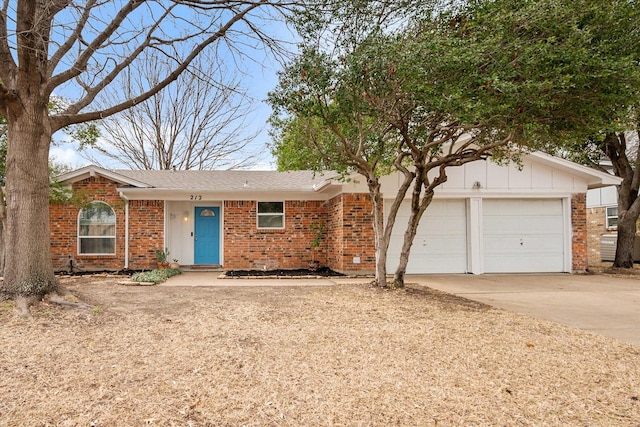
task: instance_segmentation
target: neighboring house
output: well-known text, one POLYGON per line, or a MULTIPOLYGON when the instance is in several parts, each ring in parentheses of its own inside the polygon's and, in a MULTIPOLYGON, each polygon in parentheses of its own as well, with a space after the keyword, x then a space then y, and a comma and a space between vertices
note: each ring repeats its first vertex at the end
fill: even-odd
MULTIPOLYGON (((618 217, 617 194, 617 186, 606 186, 608 187, 590 189, 587 193, 587 217, 588 245, 589 249, 588 258, 590 265, 595 265, 603 261, 614 261, 617 244, 617 223, 618 217)), ((640 261, 640 239, 636 236, 634 252, 634 261, 640 261)))
MULTIPOLYGON (((311 172, 229 171, 171 171, 107 170, 92 165, 61 175, 58 180, 83 193, 93 202, 83 208, 69 205, 50 205, 52 256, 55 270, 75 268, 85 270, 151 269, 155 266, 154 250, 166 247, 184 265, 218 265, 226 269, 306 268, 313 256, 323 265, 344 273, 368 273, 374 271, 375 257, 370 201, 366 185, 360 176, 343 183, 334 175, 315 175, 311 172), (311 243, 315 238, 312 224, 323 224, 323 235, 316 253, 312 254, 311 243)), ((449 180, 437 189, 435 198, 423 217, 411 253, 407 273, 463 273, 568 272, 585 270, 587 266, 587 238, 586 193, 588 189, 618 184, 619 178, 541 153, 532 153, 524 157, 521 165, 501 166, 490 161, 480 161, 449 169, 449 180)), ((392 273, 398 259, 409 209, 408 202, 401 207, 389 250, 388 267, 392 273)), ((395 174, 381 179, 385 200, 393 198, 402 178, 395 174)))
POLYGON ((617 206, 617 187, 613 186, 608 187, 589 189, 587 193, 587 221, 588 243, 588 261, 590 265, 595 265, 603 261, 614 261, 616 246, 618 209, 617 206))

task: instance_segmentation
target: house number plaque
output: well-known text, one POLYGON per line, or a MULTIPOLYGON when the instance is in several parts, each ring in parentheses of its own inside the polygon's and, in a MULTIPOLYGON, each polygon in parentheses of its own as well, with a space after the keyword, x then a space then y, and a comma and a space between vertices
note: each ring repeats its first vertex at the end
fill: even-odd
POLYGON ((202 200, 202 195, 190 195, 190 200, 202 200))

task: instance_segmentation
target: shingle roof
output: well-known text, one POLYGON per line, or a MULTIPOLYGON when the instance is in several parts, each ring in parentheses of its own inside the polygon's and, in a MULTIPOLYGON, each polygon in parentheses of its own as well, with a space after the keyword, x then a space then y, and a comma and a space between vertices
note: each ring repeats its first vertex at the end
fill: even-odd
POLYGON ((287 172, 265 171, 208 171, 194 170, 182 171, 160 170, 115 170, 114 172, 128 178, 146 183, 155 188, 172 189, 211 190, 228 191, 252 189, 254 190, 311 191, 328 180, 336 177, 336 173, 319 174, 309 171, 291 171, 287 172))

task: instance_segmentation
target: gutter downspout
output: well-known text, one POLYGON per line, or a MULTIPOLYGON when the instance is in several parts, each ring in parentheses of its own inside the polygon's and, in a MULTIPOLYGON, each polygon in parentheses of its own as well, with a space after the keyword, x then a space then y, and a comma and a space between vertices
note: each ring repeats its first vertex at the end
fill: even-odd
POLYGON ((129 199, 120 191, 120 197, 125 200, 125 241, 124 268, 126 271, 129 267, 129 199))

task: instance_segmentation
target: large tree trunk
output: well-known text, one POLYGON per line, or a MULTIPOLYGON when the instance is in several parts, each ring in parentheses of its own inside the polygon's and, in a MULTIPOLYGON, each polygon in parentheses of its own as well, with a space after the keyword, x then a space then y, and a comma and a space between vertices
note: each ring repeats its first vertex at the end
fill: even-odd
POLYGON ((634 261, 633 257, 636 232, 636 223, 637 217, 628 216, 628 218, 620 218, 617 227, 617 243, 615 259, 613 266, 619 268, 632 268, 634 261))
POLYGON ((373 223, 375 247, 375 285, 382 287, 387 287, 386 271, 387 251, 390 240, 385 238, 384 227, 384 207, 381 192, 381 187, 379 181, 374 177, 368 178, 368 187, 372 203, 373 217, 373 223))
POLYGON ((6 198, 5 187, 0 187, 0 275, 4 276, 5 259, 6 249, 5 239, 6 229, 7 228, 6 223, 7 218, 6 215, 6 198))
POLYGON ((615 175, 623 179, 618 188, 618 221, 617 228, 618 232, 616 253, 613 266, 617 268, 633 268, 633 260, 636 229, 636 223, 640 215, 640 156, 636 153, 629 153, 625 132, 611 133, 606 135, 603 146, 603 151, 611 161, 615 175))
MULTIPOLYGON (((394 287, 404 287, 404 280, 410 255, 411 248, 417 233, 417 229, 424 212, 431 202, 433 198, 433 192, 427 195, 420 201, 420 191, 417 195, 414 190, 411 207, 411 211, 406 230, 405 229, 403 244, 401 251, 398 265, 394 274, 394 280, 393 278, 394 287)), ((422 183, 418 185, 422 188, 422 183)))
POLYGON ((57 290, 57 283, 53 270, 50 252, 49 227, 49 192, 48 159, 51 136, 46 101, 29 105, 22 104, 13 111, 14 117, 9 122, 7 160, 7 226, 5 240, 6 250, 6 260, 3 289, 10 295, 15 296, 42 297, 45 293, 57 290))

